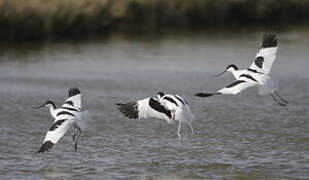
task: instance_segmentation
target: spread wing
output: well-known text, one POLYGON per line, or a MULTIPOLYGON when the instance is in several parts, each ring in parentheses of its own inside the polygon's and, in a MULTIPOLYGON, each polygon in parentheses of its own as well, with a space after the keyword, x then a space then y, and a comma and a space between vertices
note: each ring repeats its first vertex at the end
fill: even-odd
POLYGON ((264 73, 265 74, 269 74, 271 70, 272 65, 276 58, 276 54, 278 47, 278 40, 275 33, 265 33, 263 38, 263 42, 261 48, 257 54, 255 60, 251 66, 250 65, 249 69, 255 70, 258 72, 264 73))
POLYGON ((251 81, 247 81, 242 78, 239 78, 220 90, 216 92, 218 93, 216 94, 231 94, 235 95, 250 87, 252 87, 256 85, 256 82, 251 81))
POLYGON ((81 91, 76 87, 74 88, 70 88, 68 91, 68 97, 65 101, 64 105, 78 107, 76 108, 81 109, 81 91))
POLYGON ((38 152, 40 153, 43 152, 47 151, 53 147, 53 145, 57 143, 67 131, 71 126, 75 120, 75 115, 67 111, 60 111, 56 116, 56 118, 52 125, 49 129, 46 135, 41 147, 38 152))
POLYGON ((182 97, 176 94, 175 97, 184 105, 188 105, 188 102, 186 101, 187 100, 182 97))
POLYGON ((225 94, 231 94, 235 95, 250 87, 256 86, 257 82, 253 80, 248 78, 249 77, 241 77, 239 78, 223 88, 214 93, 196 93, 195 96, 202 97, 209 97, 214 95, 225 94))
POLYGON ((136 102, 131 102, 127 103, 117 103, 116 105, 120 106, 118 108, 119 110, 122 114, 130 119, 137 119, 139 118, 138 113, 139 115, 139 110, 138 103, 136 102))
POLYGON ((165 109, 170 110, 175 110, 179 108, 180 106, 184 106, 183 105, 174 95, 166 94, 168 95, 164 95, 161 99, 159 99, 161 105, 163 105, 165 109))
POLYGON ((119 111, 124 115, 129 118, 132 119, 142 119, 151 118, 166 119, 164 120, 171 118, 171 112, 167 110, 161 105, 159 101, 154 98, 147 98, 142 100, 126 103, 117 103, 119 111))

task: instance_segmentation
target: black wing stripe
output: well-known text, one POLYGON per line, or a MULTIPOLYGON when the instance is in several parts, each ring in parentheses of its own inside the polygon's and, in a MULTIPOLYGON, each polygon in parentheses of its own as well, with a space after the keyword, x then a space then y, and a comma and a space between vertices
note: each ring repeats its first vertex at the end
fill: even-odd
POLYGON ((260 74, 264 74, 264 73, 256 71, 256 70, 249 68, 247 70, 252 72, 260 74))
POLYGON ((53 131, 56 130, 60 125, 61 127, 61 124, 67 119, 63 119, 61 120, 57 120, 49 129, 49 131, 53 131))
POLYGON ((257 57, 255 60, 255 65, 261 69, 262 69, 263 64, 264 62, 264 58, 262 57, 257 57))
POLYGON ((53 145, 55 144, 50 141, 45 141, 47 142, 44 142, 38 152, 39 153, 41 153, 47 151, 53 147, 53 145))
POLYGON ((182 99, 176 96, 175 96, 184 106, 186 104, 182 99))
POLYGON ((169 97, 165 97, 162 99, 165 99, 170 102, 174 104, 178 107, 179 106, 175 100, 169 97))
POLYGON ((65 111, 62 111, 56 114, 58 115, 55 116, 64 115, 69 115, 75 117, 75 115, 69 112, 65 111))
POLYGON ((123 114, 129 118, 132 119, 137 119, 138 117, 139 112, 138 107, 138 106, 137 102, 132 102, 124 104, 120 103, 115 104, 119 106, 118 108, 122 114, 123 114))
POLYGON ((74 88, 70 88, 68 91, 68 98, 69 98, 76 95, 81 93, 79 89, 76 87, 72 87, 74 88))
POLYGON ((170 119, 172 116, 171 111, 166 110, 160 103, 152 98, 150 98, 149 102, 149 106, 153 109, 168 116, 170 119))
POLYGON ((73 106, 74 106, 72 101, 67 101, 63 104, 67 104, 73 106))
POLYGON ((253 81, 257 82, 257 80, 251 76, 247 74, 243 74, 238 77, 244 77, 252 80, 253 81))
POLYGON ((263 42, 261 48, 263 48, 276 47, 278 44, 278 40, 275 33, 265 33, 263 37, 263 42))
POLYGON ((79 111, 77 109, 66 107, 61 107, 61 109, 65 109, 71 111, 79 111))
POLYGON ((226 87, 226 88, 230 88, 235 86, 241 83, 247 82, 243 80, 237 80, 233 82, 227 86, 226 87))

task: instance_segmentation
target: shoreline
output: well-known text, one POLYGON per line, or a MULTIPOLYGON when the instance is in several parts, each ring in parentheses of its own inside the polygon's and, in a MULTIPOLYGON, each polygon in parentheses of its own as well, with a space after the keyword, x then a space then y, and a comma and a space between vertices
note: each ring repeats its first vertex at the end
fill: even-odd
POLYGON ((309 1, 301 0, 259 0, 255 1, 245 0, 220 0, 216 1, 206 0, 193 0, 189 1, 173 0, 168 1, 162 0, 78 0, 52 0, 47 2, 44 0, 29 0, 20 2, 19 0, 0 0, 0 41, 21 41, 44 40, 82 39, 88 36, 102 36, 111 32, 138 33, 159 32, 163 30, 171 28, 180 29, 197 29, 223 27, 248 27, 253 26, 276 27, 298 24, 308 24, 309 16, 309 1))

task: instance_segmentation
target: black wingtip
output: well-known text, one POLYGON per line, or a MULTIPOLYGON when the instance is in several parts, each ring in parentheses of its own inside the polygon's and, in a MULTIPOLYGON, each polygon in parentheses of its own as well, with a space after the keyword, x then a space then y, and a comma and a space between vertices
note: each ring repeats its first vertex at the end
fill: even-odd
POLYGON ((138 117, 139 110, 138 109, 138 104, 135 102, 131 102, 129 103, 124 104, 122 103, 117 103, 115 104, 119 106, 118 108, 121 113, 125 116, 131 119, 137 119, 138 117))
POLYGON ((198 97, 209 97, 215 95, 215 93, 203 93, 200 92, 193 94, 198 97))
POLYGON ((264 33, 262 46, 260 47, 262 48, 277 47, 278 45, 278 41, 276 33, 270 32, 266 33, 264 33))
POLYGON ((71 97, 81 93, 81 92, 78 87, 72 87, 74 88, 70 88, 68 91, 68 97, 71 97))
POLYGON ((55 144, 50 141, 45 141, 47 142, 44 142, 38 152, 38 153, 42 153, 46 151, 47 151, 53 147, 53 145, 55 144))

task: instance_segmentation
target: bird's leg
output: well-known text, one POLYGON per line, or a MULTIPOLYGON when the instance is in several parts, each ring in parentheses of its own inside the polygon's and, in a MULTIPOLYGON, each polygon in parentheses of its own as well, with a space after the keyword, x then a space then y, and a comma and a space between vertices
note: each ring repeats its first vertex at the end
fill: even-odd
POLYGON ((181 121, 179 121, 177 134, 180 139, 181 137, 180 131, 181 129, 181 121))
POLYGON ((174 120, 175 120, 175 116, 176 110, 172 109, 174 110, 171 110, 172 118, 174 120))
POLYGON ((72 136, 73 144, 75 141, 75 135, 76 137, 75 131, 72 136))
POLYGON ((76 153, 77 150, 77 142, 82 132, 81 128, 76 124, 78 123, 73 123, 73 125, 79 132, 76 138, 75 139, 75 134, 73 135, 74 147, 76 153))
POLYGON ((287 105, 283 103, 278 101, 272 93, 271 96, 276 103, 281 106, 285 106, 287 105))
POLYGON ((280 100, 286 103, 286 104, 290 103, 288 101, 282 98, 276 90, 274 91, 276 95, 280 98, 280 100))
POLYGON ((196 134, 192 126, 191 122, 188 123, 188 124, 191 130, 193 135, 195 136, 196 134))

